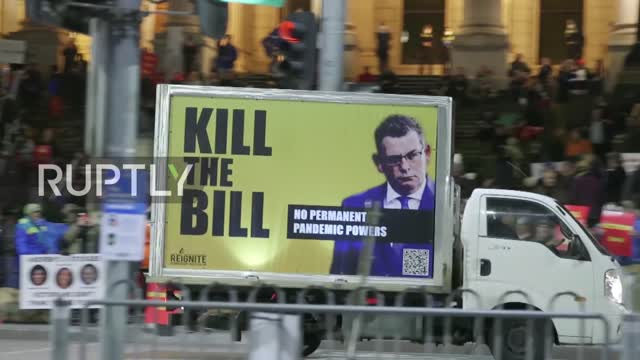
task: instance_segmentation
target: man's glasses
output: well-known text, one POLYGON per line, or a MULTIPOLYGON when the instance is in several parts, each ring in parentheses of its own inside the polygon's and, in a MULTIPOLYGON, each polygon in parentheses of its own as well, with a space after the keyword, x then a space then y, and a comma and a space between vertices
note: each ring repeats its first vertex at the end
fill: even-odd
POLYGON ((407 159, 407 161, 412 161, 418 159, 424 153, 424 148, 418 150, 414 150, 404 155, 395 155, 383 157, 380 157, 380 162, 385 165, 390 166, 397 166, 401 164, 403 159, 407 159))

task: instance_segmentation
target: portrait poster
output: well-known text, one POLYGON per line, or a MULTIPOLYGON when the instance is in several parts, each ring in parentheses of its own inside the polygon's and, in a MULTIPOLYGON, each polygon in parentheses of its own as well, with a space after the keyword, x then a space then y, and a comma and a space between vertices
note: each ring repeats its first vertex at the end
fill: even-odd
POLYGON ((71 308, 82 308, 87 301, 94 300, 99 300, 104 297, 105 285, 105 278, 103 262, 98 254, 78 254, 70 256, 50 255, 20 255, 20 309, 51 309, 57 299, 69 300, 71 308))

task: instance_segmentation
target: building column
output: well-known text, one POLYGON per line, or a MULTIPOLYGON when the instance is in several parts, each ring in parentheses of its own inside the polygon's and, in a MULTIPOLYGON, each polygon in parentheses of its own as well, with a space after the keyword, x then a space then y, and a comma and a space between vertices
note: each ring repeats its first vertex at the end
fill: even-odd
POLYGON ((612 91, 615 87, 618 81, 619 74, 623 70, 625 58, 629 53, 636 41, 637 28, 638 24, 640 7, 640 0, 617 0, 617 16, 610 35, 608 56, 607 63, 607 91, 612 91))
MULTIPOLYGON (((154 51, 153 43, 155 36, 155 23, 157 15, 155 14, 150 14, 142 19, 140 31, 140 39, 141 47, 146 48, 150 51, 154 51)), ((153 11, 157 9, 157 5, 146 1, 143 5, 144 9, 148 11, 153 11)))
POLYGON ((315 18, 320 18, 322 15, 322 0, 311 0, 311 7, 310 11, 317 17, 315 18))
POLYGON ((364 66, 369 66, 371 71, 376 71, 377 67, 377 60, 375 52, 376 44, 375 32, 377 27, 375 23, 375 10, 374 5, 369 2, 351 0, 347 2, 347 18, 345 26, 345 62, 344 71, 346 80, 356 80, 358 76, 362 71, 364 66))
MULTIPOLYGON (((173 15, 168 15, 167 26, 170 27, 183 27, 186 33, 193 33, 200 32, 199 21, 197 17, 193 16, 173 15)), ((179 0, 169 0, 169 10, 173 11, 182 12, 193 12, 196 6, 189 1, 179 0)))
POLYGON ((494 75, 500 86, 506 85, 507 59, 509 43, 502 19, 502 0, 465 0, 463 22, 459 32, 457 33, 451 47, 451 60, 453 68, 462 67, 466 70, 466 74, 473 77, 482 66, 486 66, 493 71, 494 75))
POLYGON ((22 22, 26 19, 25 8, 25 0, 0 0, 0 33, 7 34, 22 30, 22 22))
MULTIPOLYGON (((254 16, 254 8, 257 6, 238 3, 230 3, 229 6, 228 33, 232 38, 232 44, 238 49, 238 58, 235 65, 235 71, 243 73, 248 71, 248 65, 251 59, 251 54, 253 43, 253 34, 251 31, 247 31, 251 26, 254 16)), ((215 49, 216 44, 214 41, 213 45, 215 49)))
MULTIPOLYGON (((158 55, 160 68, 165 74, 167 80, 174 76, 174 75, 183 71, 183 54, 182 47, 187 36, 191 36, 195 43, 200 44, 204 43, 203 38, 200 32, 198 17, 171 15, 167 17, 166 32, 155 36, 153 43, 155 53, 158 55)), ((168 9, 172 11, 186 12, 193 11, 194 7, 190 2, 181 0, 169 0, 168 9)), ((197 61, 201 67, 201 71, 205 70, 203 67, 204 63, 200 57, 197 61)), ((201 57, 203 52, 201 50, 201 57)))
POLYGON ((445 27, 455 32, 459 32, 462 23, 465 10, 464 7, 464 0, 445 0, 445 27))

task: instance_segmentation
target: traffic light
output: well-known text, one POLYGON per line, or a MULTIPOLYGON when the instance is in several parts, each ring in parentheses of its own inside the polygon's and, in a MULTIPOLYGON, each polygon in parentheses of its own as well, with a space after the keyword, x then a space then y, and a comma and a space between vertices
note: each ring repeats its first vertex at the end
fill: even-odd
POLYGON ((282 40, 282 47, 281 51, 283 58, 280 68, 284 76, 284 87, 294 89, 309 90, 313 88, 315 76, 316 62, 316 55, 317 27, 315 17, 313 13, 300 11, 292 14, 285 21, 281 23, 278 29, 279 36, 282 40))
POLYGON ((217 39, 222 38, 226 33, 228 18, 228 6, 227 2, 216 0, 198 0, 196 10, 200 20, 200 24, 201 32, 205 35, 217 39))
POLYGON ((75 32, 89 34, 89 22, 92 17, 98 16, 106 10, 102 9, 81 7, 70 5, 71 2, 84 3, 90 5, 109 5, 113 1, 107 0, 26 0, 26 14, 28 19, 37 23, 59 27, 75 32))

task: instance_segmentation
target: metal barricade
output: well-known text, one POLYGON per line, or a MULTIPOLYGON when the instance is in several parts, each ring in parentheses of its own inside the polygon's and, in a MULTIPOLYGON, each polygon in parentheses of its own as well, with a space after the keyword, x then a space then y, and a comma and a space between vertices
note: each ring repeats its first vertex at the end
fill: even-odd
MULTIPOLYGON (((511 359, 536 360, 545 359, 608 360, 617 356, 615 346, 609 339, 610 325, 605 315, 580 312, 543 312, 524 309, 466 310, 451 307, 462 294, 476 295, 470 290, 459 290, 451 294, 438 304, 435 296, 422 288, 412 289, 396 294, 392 298, 369 287, 357 289, 344 297, 352 299, 345 304, 337 304, 335 291, 320 287, 312 287, 292 293, 267 284, 251 289, 238 289, 219 284, 213 284, 201 290, 199 296, 170 301, 135 299, 123 301, 106 300, 87 303, 83 310, 82 323, 76 330, 83 336, 77 341, 69 341, 70 328, 64 325, 64 317, 55 322, 52 354, 55 358, 90 360, 102 358, 99 344, 103 334, 88 324, 89 306, 98 305, 105 308, 126 307, 132 316, 126 333, 127 344, 122 359, 187 359, 191 358, 280 360, 302 358, 302 354, 319 347, 309 358, 317 359, 511 359), (552 319, 572 319, 584 324, 587 320, 601 326, 606 337, 604 345, 594 346, 552 347, 554 337, 552 319), (182 321, 175 323, 174 337, 161 336, 149 331, 138 315, 149 307, 182 308, 182 321), (500 324, 516 321, 527 324, 523 331, 525 353, 519 358, 503 351, 500 324), (398 331, 390 335, 383 330, 392 319, 399 319, 406 328, 416 326, 417 331, 398 331), (463 336, 458 323, 469 324, 467 336, 463 336), (186 314, 198 313, 194 327, 186 314), (273 342, 272 346, 259 346, 256 339, 273 342), (260 320, 262 328, 260 335, 254 327, 260 320), (218 322, 209 320, 220 316, 227 321, 218 322)), ((58 301, 54 313, 64 316, 66 303, 58 301)), ((628 321, 640 324, 640 316, 629 314, 628 321)), ((528 295, 519 292, 508 292, 504 297, 513 294, 528 295)), ((575 296, 575 294, 557 294, 561 296, 575 296)))

